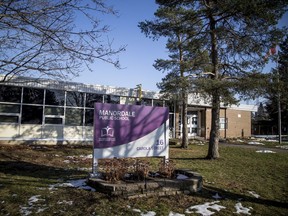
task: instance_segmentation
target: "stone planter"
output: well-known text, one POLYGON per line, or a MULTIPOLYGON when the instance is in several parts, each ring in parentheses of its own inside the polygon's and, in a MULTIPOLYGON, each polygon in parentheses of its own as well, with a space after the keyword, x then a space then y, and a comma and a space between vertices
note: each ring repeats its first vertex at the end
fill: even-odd
POLYGON ((116 183, 111 183, 99 178, 92 177, 88 179, 88 185, 93 187, 99 192, 105 193, 111 196, 119 196, 131 199, 132 198, 146 197, 153 196, 163 196, 174 195, 183 193, 188 194, 202 190, 202 176, 197 173, 190 170, 180 169, 174 171, 175 176, 181 174, 187 177, 184 179, 169 179, 165 178, 149 177, 142 181, 120 181, 116 183))

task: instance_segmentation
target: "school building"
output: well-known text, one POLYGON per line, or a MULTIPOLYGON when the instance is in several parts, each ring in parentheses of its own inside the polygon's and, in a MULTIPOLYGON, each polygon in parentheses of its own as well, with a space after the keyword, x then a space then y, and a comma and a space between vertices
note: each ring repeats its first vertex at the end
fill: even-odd
MULTIPOLYGON (((144 106, 169 106, 169 123, 170 137, 177 137, 181 136, 182 125, 181 122, 181 106, 177 105, 174 101, 163 100, 158 92, 153 91, 141 90, 138 88, 127 88, 98 85, 91 85, 79 83, 42 79, 34 79, 21 77, 17 77, 7 82, 0 83, 0 142, 5 143, 19 143, 28 141, 51 144, 56 143, 84 143, 93 141, 93 114, 95 102, 121 104, 134 104, 144 106)), ((257 107, 252 105, 241 105, 239 106, 222 106, 219 120, 220 124, 220 134, 222 138, 241 137, 251 137, 251 113, 257 111, 257 107)), ((202 137, 208 140, 211 126, 211 106, 196 95, 192 94, 188 98, 188 108, 187 123, 189 137, 202 137)))

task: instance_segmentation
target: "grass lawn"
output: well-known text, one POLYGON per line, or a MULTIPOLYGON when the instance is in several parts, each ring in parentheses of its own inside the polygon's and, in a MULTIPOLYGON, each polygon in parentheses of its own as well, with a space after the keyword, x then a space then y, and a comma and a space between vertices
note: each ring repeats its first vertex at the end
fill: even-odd
MULTIPOLYGON (((186 151, 176 146, 170 146, 170 156, 178 168, 187 168, 202 174, 204 181, 202 191, 191 195, 181 195, 166 197, 153 197, 129 200, 120 198, 110 197, 104 194, 73 187, 65 187, 71 180, 87 178, 88 174, 91 170, 92 158, 92 146, 32 146, 18 145, 14 146, 0 145, 0 215, 99 215, 103 216, 124 215, 157 215, 161 216, 200 215, 196 213, 187 213, 187 209, 192 206, 199 205, 216 201, 213 197, 216 193, 222 198, 211 204, 225 207, 218 211, 210 209, 217 215, 234 215, 236 211, 235 205, 241 205, 249 210, 250 215, 288 215, 288 152, 266 153, 256 153, 256 149, 220 146, 220 159, 211 161, 203 159, 206 155, 208 146, 192 144, 186 151), (150 211, 155 213, 145 214, 150 211)), ((160 159, 154 158, 149 160, 154 165, 158 163, 160 159)))

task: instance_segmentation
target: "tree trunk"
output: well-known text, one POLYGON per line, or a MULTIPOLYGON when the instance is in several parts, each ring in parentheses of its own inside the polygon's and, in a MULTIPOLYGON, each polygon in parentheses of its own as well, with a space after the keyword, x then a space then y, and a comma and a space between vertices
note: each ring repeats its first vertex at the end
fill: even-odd
MULTIPOLYGON (((209 159, 216 159, 220 157, 218 149, 219 145, 219 137, 220 133, 219 131, 220 103, 220 95, 219 86, 215 85, 213 90, 212 97, 212 106, 211 127, 208 153, 206 158, 209 159)), ((212 80, 216 80, 216 82, 219 78, 218 63, 218 54, 217 39, 216 22, 213 16, 213 10, 212 10, 214 2, 212 2, 214 1, 210 2, 210 8, 208 11, 209 22, 210 28, 211 52, 212 70, 213 75, 212 80)))
POLYGON ((219 152, 219 126, 220 108, 220 97, 218 91, 217 91, 211 96, 213 97, 212 102, 212 109, 211 127, 208 152, 206 159, 216 159, 220 157, 219 152))
POLYGON ((182 119, 182 142, 181 147, 186 149, 187 147, 188 149, 188 138, 187 121, 187 94, 184 90, 182 93, 183 102, 182 100, 182 117, 181 115, 182 119))

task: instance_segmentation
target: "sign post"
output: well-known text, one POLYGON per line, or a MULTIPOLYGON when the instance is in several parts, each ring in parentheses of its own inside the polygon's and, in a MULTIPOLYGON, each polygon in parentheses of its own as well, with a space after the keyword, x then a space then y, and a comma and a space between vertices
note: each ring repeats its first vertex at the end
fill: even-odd
POLYGON ((147 157, 165 157, 165 159, 169 159, 169 139, 168 141, 169 133, 169 112, 167 107, 157 107, 133 105, 95 103, 94 110, 94 136, 93 159, 93 175, 97 175, 98 159, 105 158, 147 157))

